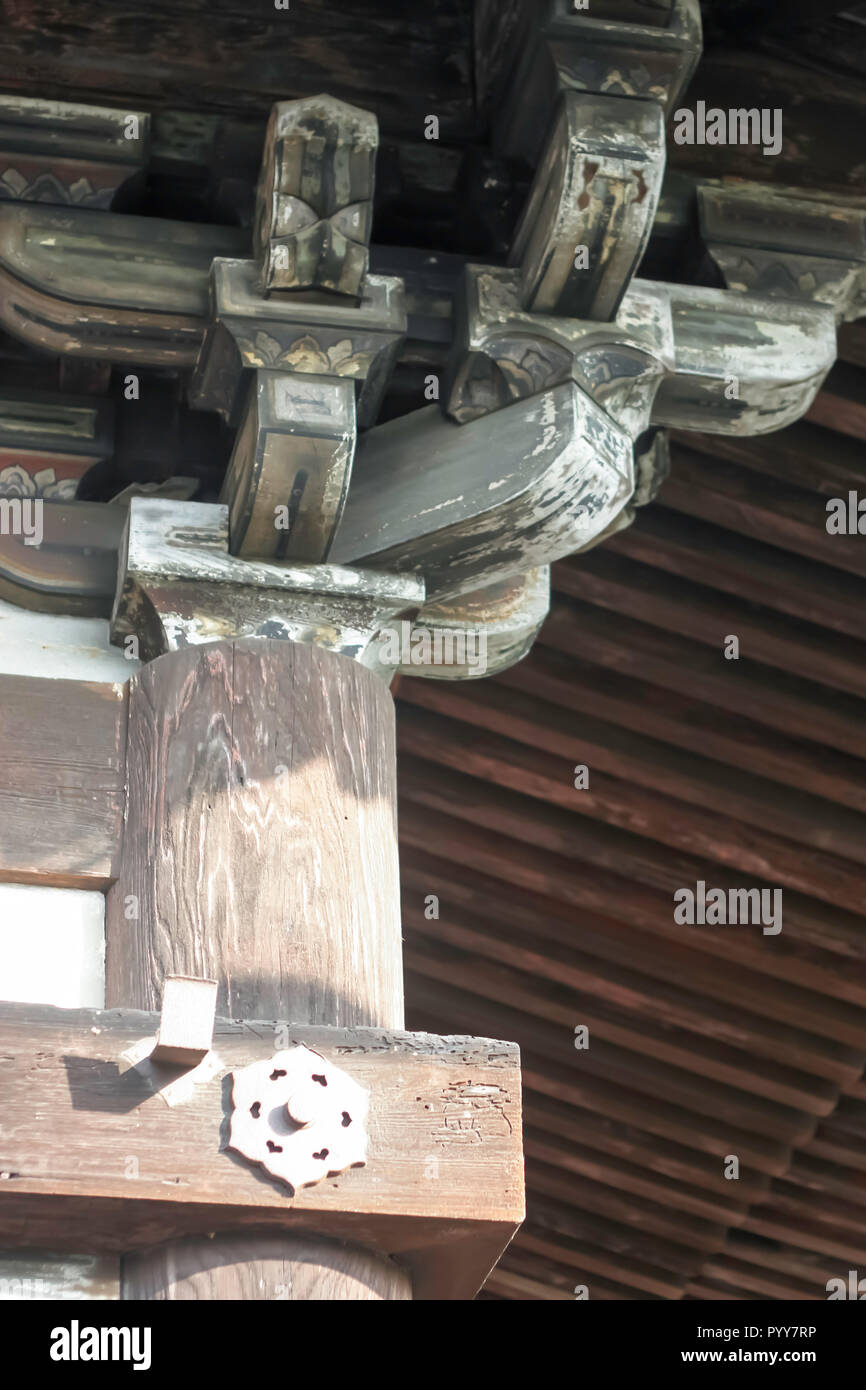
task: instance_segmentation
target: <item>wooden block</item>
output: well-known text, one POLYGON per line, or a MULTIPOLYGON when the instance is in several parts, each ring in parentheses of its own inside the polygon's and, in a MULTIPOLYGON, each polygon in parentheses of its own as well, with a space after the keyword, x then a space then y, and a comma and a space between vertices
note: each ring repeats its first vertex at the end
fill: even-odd
POLYGON ((251 374, 245 414, 239 429, 220 498, 229 508, 230 551, 236 555, 285 558, 316 563, 326 560, 345 504, 355 449, 355 390, 351 381, 259 369, 251 374))
POLYGON ((569 91, 561 96, 534 181, 509 254, 509 264, 521 266, 521 298, 525 309, 586 319, 609 320, 614 317, 647 245, 660 193, 665 160, 665 130, 662 110, 656 103, 569 91))
POLYGON ((633 490, 632 444, 625 431, 571 381, 461 427, 447 420, 435 405, 374 428, 361 438, 356 454, 352 486, 332 554, 339 563, 362 562, 422 574, 431 598, 439 601, 472 591, 581 548, 621 510, 633 490), (419 474, 417 459, 428 460, 419 474))
POLYGON ((221 504, 132 497, 120 558, 118 590, 111 622, 111 639, 121 646, 128 635, 136 635, 143 661, 183 647, 217 642, 229 637, 271 637, 318 644, 373 666, 377 665, 371 643, 381 625, 394 614, 416 611, 425 598, 424 582, 412 576, 365 569, 363 573, 329 565, 282 564, 228 554, 228 508, 221 504))
POLYGON ((106 889, 114 875, 122 822, 127 707, 125 686, 118 684, 0 675, 0 860, 0 881, 86 889, 106 889), (69 741, 69 729, 77 730, 74 748, 69 741))
POLYGON ((866 289, 866 209, 825 198, 810 198, 807 191, 748 184, 729 186, 697 185, 697 195, 701 235, 728 288, 736 291, 805 300, 829 305, 840 321, 861 317, 866 289))
POLYGON ((324 290, 356 298, 361 294, 369 262, 369 243, 378 128, 375 115, 326 95, 279 103, 273 106, 265 139, 264 157, 258 192, 255 240, 265 290, 324 290))
POLYGON ((150 1055, 151 1061, 174 1063, 191 1067, 197 1066, 211 1049, 218 986, 215 980, 176 975, 166 977, 157 1043, 150 1055))
MULTIPOLYGON (((509 49, 501 65, 499 100, 493 103, 495 149, 511 157, 536 161, 556 99, 562 91, 572 90, 657 101, 668 112, 673 111, 700 58, 702 37, 699 0, 678 0, 664 12, 662 25, 611 21, 592 4, 588 13, 574 11, 572 0, 524 0, 509 49)), ((482 10, 493 10, 499 19, 497 0, 482 0, 482 10)))
POLYGON ((120 1070, 121 1055, 157 1029, 159 1015, 127 1011, 63 1011, 37 1006, 1 1004, 0 1049, 4 1111, 17 1117, 0 1140, 0 1170, 12 1175, 0 1184, 0 1246, 112 1253, 227 1228, 239 1231, 312 1231, 350 1241, 392 1257, 412 1273, 415 1298, 462 1299, 473 1297, 523 1218, 519 1052, 512 1043, 362 1028, 344 1029, 217 1020, 212 1041, 217 1070, 178 1095, 146 1063, 120 1070), (287 1196, 284 1185, 225 1152, 230 1101, 228 1073, 272 1056, 278 1039, 322 1053, 371 1093, 367 1164, 287 1196), (40 1117, 49 1111, 53 1122, 47 1129, 40 1117))

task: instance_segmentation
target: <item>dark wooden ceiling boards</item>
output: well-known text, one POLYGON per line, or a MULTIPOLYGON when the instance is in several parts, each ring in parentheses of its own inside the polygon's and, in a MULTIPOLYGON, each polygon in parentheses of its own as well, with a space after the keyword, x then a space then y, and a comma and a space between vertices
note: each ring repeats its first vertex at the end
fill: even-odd
MULTIPOLYGON (((411 1027, 508 1035, 522 1045, 526 1096, 527 1222, 481 1295, 501 1299, 566 1299, 582 1284, 598 1299, 825 1299, 827 1281, 866 1264, 866 668, 863 651, 866 574, 861 538, 826 534, 826 498, 866 487, 863 422, 834 430, 833 377, 808 421, 761 440, 684 436, 674 444, 674 469, 657 502, 605 546, 555 566, 551 614, 529 659, 493 680, 462 684, 404 679, 399 686, 398 723, 407 1005, 411 1027), (782 934, 764 937, 758 927, 684 927, 673 922, 673 892, 700 879, 718 887, 782 887, 784 919, 782 934), (574 790, 575 765, 590 767, 589 790, 574 790), (740 636, 740 661, 722 655, 727 635, 740 636), (740 1157, 740 1179, 724 1179, 725 1156, 740 1157), (574 1049, 574 1028, 589 1026, 589 1050, 574 1049), (424 915, 429 894, 439 896, 439 920, 424 915)), ((846 331, 843 347, 852 401, 866 399, 858 333, 846 331)))

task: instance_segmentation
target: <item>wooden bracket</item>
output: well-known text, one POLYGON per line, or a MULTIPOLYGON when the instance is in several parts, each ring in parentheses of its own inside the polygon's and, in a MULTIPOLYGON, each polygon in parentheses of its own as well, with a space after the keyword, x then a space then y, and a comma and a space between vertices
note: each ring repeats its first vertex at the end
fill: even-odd
POLYGON ((217 981, 180 975, 170 975, 165 979, 157 1043, 150 1054, 150 1061, 193 1067, 198 1066, 210 1050, 213 1030, 218 986, 217 981))
POLYGON ((371 1125, 366 1165, 289 1194, 283 1183, 228 1151, 232 1074, 272 1059, 277 1025, 217 1020, 213 1032, 213 1073, 169 1106, 152 1067, 118 1068, 118 1060, 136 1041, 156 1031, 159 1015, 132 1011, 65 1010, 0 1003, 0 1049, 4 1112, 16 1119, 0 1136, 0 1170, 11 1176, 0 1184, 0 1246, 95 1252, 129 1251, 215 1230, 309 1231, 363 1245, 393 1258, 411 1272, 416 1299, 467 1299, 475 1294, 523 1219, 519 1051, 514 1043, 363 1028, 279 1026, 286 1046, 308 1048, 370 1095, 371 1125))
POLYGON ((354 385, 351 381, 257 368, 251 375, 245 412, 239 427, 220 498, 230 508, 230 550, 237 555, 285 558, 316 563, 326 560, 344 507, 354 455, 356 430, 354 385))
POLYGON ((449 420, 434 406, 376 427, 359 440, 351 489, 332 553, 337 563, 364 563, 422 575, 430 598, 438 602, 466 594, 577 550, 606 527, 633 492, 632 444, 626 432, 575 383, 568 381, 462 427, 449 420), (419 474, 417 458, 428 460, 419 474))
POLYGON ((119 189, 133 177, 143 173, 149 156, 150 116, 145 113, 3 94, 0 98, 0 198, 18 201, 99 209, 108 209, 119 189))
POLYGON ((656 103, 566 90, 560 97, 551 128, 509 255, 509 265, 521 267, 521 301, 525 309, 586 319, 611 320, 615 315, 648 242, 661 189, 665 160, 665 134, 662 110, 656 103))
POLYGON ((771 187, 749 183, 733 185, 698 183, 697 194, 701 236, 729 290, 824 304, 832 308, 839 323, 866 316, 866 206, 851 199, 820 197, 803 190, 771 187))
POLYGON ((457 421, 468 421, 569 379, 578 383, 635 439, 652 424, 726 434, 757 434, 779 429, 801 417, 809 408, 837 353, 833 312, 825 306, 740 295, 731 291, 634 280, 612 325, 526 312, 521 306, 518 271, 468 265, 462 287, 446 410, 457 421))
POLYGON ((208 274, 214 257, 238 254, 246 240, 241 230, 71 208, 62 209, 0 200, 0 326, 13 336, 41 350, 118 362, 186 368, 194 364, 208 317, 208 274))
POLYGON ((575 11, 572 0, 522 0, 509 7, 516 15, 504 45, 492 31, 503 27, 502 0, 479 0, 476 16, 478 62, 483 65, 488 54, 494 57, 494 71, 480 70, 477 75, 482 102, 494 112, 494 147, 509 157, 536 163, 550 118, 560 93, 569 90, 654 100, 670 113, 690 80, 702 51, 702 30, 699 0, 676 0, 670 5, 656 8, 655 23, 618 22, 595 15, 593 4, 588 12, 575 11))
POLYGON ((121 545, 117 594, 111 621, 111 639, 120 646, 131 633, 138 638, 138 654, 143 661, 194 644, 216 642, 232 636, 259 636, 314 643, 376 667, 374 636, 389 616, 415 613, 424 601, 424 582, 411 576, 317 565, 281 565, 231 556, 228 547, 228 508, 222 505, 132 497, 125 537, 121 545))
POLYGON ((0 496, 26 496, 69 501, 74 498, 79 480, 93 465, 110 456, 113 449, 114 409, 110 401, 93 397, 21 390, 14 392, 4 390, 0 395, 0 496))
POLYGON ((270 115, 258 191, 255 241, 264 291, 326 290, 357 298, 362 292, 368 264, 378 126, 375 115, 326 95, 275 104, 270 115))
POLYGON ((507 669, 528 654, 548 614, 550 602, 550 569, 547 565, 529 569, 458 597, 425 605, 413 623, 401 623, 378 635, 380 665, 393 668, 399 674, 447 680, 477 679, 507 669))
POLYGON ((367 276, 360 304, 342 303, 333 299, 316 301, 289 296, 266 298, 259 288, 257 262, 216 257, 212 267, 213 320, 206 333, 190 389, 190 399, 195 408, 218 411, 232 424, 237 425, 246 396, 244 374, 254 368, 278 368, 285 372, 349 379, 358 384, 357 414, 359 428, 365 428, 375 420, 390 370, 407 330, 402 281, 395 277, 367 276))

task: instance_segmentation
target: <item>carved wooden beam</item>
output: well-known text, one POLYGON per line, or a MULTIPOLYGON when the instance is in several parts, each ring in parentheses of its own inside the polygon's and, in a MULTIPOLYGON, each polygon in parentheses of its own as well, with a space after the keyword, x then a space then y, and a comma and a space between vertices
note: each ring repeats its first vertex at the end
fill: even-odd
POLYGON ((45 351, 126 362, 185 368, 194 364, 208 318, 208 273, 214 256, 235 254, 245 246, 245 235, 237 230, 70 208, 62 211, 36 204, 0 202, 0 324, 10 335, 45 351))
MULTIPOLYGON (((266 1230, 277 1236, 277 1248, 290 1253, 293 1233, 355 1242, 398 1264, 416 1299, 472 1299, 523 1218, 519 1055, 517 1045, 484 1039, 452 1038, 380 1028, 284 1025, 265 1023, 216 1020, 212 1047, 202 1067, 178 1080, 178 1070, 139 1056, 159 1028, 159 1013, 128 1010, 63 1010, 30 1005, 0 1004, 0 1046, 3 1056, 5 1124, 0 1142, 0 1170, 9 1175, 0 1192, 0 1238, 5 1249, 23 1245, 118 1253, 226 1228, 245 1233, 248 1258, 266 1230), (230 1076, 269 1059, 281 1046, 310 1048, 324 1068, 334 1063, 369 1093, 371 1138, 364 1166, 344 1171, 339 1181, 292 1189, 228 1151, 227 1121, 232 1109, 230 1076), (39 1117, 49 1112, 53 1121, 47 1128, 39 1117)), ((126 1274, 137 1281, 146 1273, 139 1260, 129 1260, 126 1274)), ((227 1236, 205 1244, 225 1252, 227 1236)), ((175 1259, 183 1262, 183 1246, 174 1245, 175 1259)))
POLYGON ((528 655, 548 613, 550 602, 550 566, 539 566, 451 599, 424 605, 413 623, 392 624, 377 636, 380 664, 386 669, 392 665, 399 674, 447 680, 477 679, 507 669, 528 655))
POLYGON ((285 373, 274 369, 258 369, 252 373, 245 412, 239 427, 220 499, 229 506, 230 548, 233 554, 319 562, 327 559, 345 501, 355 448, 355 389, 351 380, 285 373))
POLYGON ((832 308, 839 322, 855 320, 866 315, 866 208, 862 201, 800 190, 749 184, 698 183, 696 187, 701 236, 729 290, 826 304, 832 308))
POLYGON ((314 643, 376 667, 375 634, 387 619, 404 614, 412 617, 424 600, 424 584, 416 578, 367 570, 362 571, 319 565, 289 565, 247 560, 228 553, 228 508, 220 504, 177 502, 139 497, 131 499, 125 536, 121 545, 117 594, 111 621, 111 639, 120 646, 132 634, 138 639, 137 655, 146 660, 193 645, 216 642, 232 636, 262 636, 314 643))
POLYGON ((45 502, 42 511, 42 540, 39 546, 29 545, 22 534, 11 531, 0 533, 0 597, 26 608, 49 612, 99 616, 109 616, 117 579, 118 550, 126 517, 124 509, 99 503, 49 501, 45 502))
MULTIPOLYGON (((633 23, 595 17, 593 4, 588 11, 575 11, 572 0, 523 0, 515 9, 515 17, 506 51, 497 53, 498 76, 481 74, 482 95, 495 111, 494 144, 501 153, 535 163, 558 95, 567 90, 652 99, 668 111, 673 110, 699 59, 702 43, 699 0, 679 0, 664 9, 656 7, 655 23, 633 23)), ((500 0, 480 0, 476 24, 481 35, 503 22, 500 0)))
POLYGON ((518 272, 484 267, 467 267, 457 319, 459 340, 452 362, 451 383, 445 407, 452 418, 465 422, 565 380, 577 381, 635 438, 651 423, 708 432, 750 434, 781 428, 802 416, 808 409, 836 356, 835 325, 832 312, 826 306, 790 303, 707 288, 635 280, 611 325, 527 313, 521 308, 518 272))
POLYGON ((0 98, 0 198, 26 202, 45 203, 86 208, 108 209, 121 186, 145 170, 149 154, 150 116, 146 113, 2 94, 0 98))
POLYGON ((368 265, 378 127, 374 114, 328 96, 318 96, 274 105, 265 138, 265 151, 258 192, 255 244, 264 290, 323 290, 353 297, 361 296, 368 265))
POLYGON ((568 91, 562 94, 510 252, 508 264, 521 266, 521 298, 525 309, 582 318, 612 319, 646 248, 660 192, 665 160, 665 139, 663 113, 656 103, 568 91))
POLYGON ((453 598, 575 551, 604 528, 633 492, 632 447, 627 433, 579 387, 570 380, 462 427, 444 418, 436 405, 371 429, 359 442, 352 485, 331 555, 339 563, 361 563, 424 575, 429 596, 437 601, 453 598), (418 459, 427 465, 419 474, 418 459))

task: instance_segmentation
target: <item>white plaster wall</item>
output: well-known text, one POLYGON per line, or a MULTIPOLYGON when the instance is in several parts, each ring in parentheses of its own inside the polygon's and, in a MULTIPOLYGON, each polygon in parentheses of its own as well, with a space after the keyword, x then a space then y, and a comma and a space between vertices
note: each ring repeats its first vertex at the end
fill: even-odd
MULTIPOLYGON (((104 1007, 104 896, 97 892, 0 883, 0 999, 68 1007, 104 1007)), ((61 678, 113 683, 126 681, 141 663, 127 659, 109 643, 107 620, 31 612, 0 599, 0 674, 32 676, 48 679, 61 678)), ((69 729, 70 747, 74 746, 75 730, 69 729)))
POLYGON ((121 650, 109 644, 107 620, 32 612, 0 599, 0 674, 10 674, 95 681, 124 682, 140 666, 139 662, 125 658, 121 650))
POLYGON ((18 1002, 43 1003, 65 1008, 104 1007, 105 897, 99 892, 2 883, 0 887, 0 999, 18 1002))

